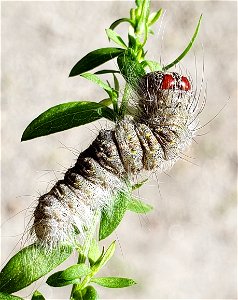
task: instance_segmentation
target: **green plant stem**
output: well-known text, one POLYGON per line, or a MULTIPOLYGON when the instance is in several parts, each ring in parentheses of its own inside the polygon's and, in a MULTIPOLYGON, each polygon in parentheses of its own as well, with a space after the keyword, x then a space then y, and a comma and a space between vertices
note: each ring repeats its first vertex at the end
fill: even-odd
POLYGON ((123 116, 125 111, 126 111, 127 106, 128 102, 128 100, 130 92, 130 87, 128 83, 126 83, 124 90, 124 91, 121 104, 119 112, 120 117, 121 116, 123 116))
MULTIPOLYGON (((95 211, 94 218, 93 216, 92 224, 87 233, 85 241, 79 253, 78 258, 78 264, 83 263, 85 263, 87 258, 91 243, 94 236, 100 213, 98 212, 100 211, 95 211)), ((80 282, 79 284, 75 284, 73 285, 70 297, 70 300, 74 300, 73 295, 77 290, 81 290, 81 288, 82 284, 80 282)))
POLYGON ((79 290, 83 290, 88 284, 91 280, 91 278, 98 272, 97 268, 96 270, 92 272, 88 275, 86 276, 82 282, 83 283, 78 284, 78 288, 79 290))

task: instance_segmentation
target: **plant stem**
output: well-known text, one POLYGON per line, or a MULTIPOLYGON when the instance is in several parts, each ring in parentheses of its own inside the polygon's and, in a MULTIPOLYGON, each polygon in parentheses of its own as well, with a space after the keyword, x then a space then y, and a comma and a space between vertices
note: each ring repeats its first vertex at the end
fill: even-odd
MULTIPOLYGON (((91 243, 94 236, 95 232, 99 217, 99 211, 95 211, 91 226, 88 231, 83 245, 80 252, 79 252, 77 264, 85 263, 87 258, 91 243)), ((74 292, 80 289, 81 285, 81 283, 77 284, 75 284, 73 285, 70 297, 70 300, 74 300, 73 296, 74 292)))
POLYGON ((120 108, 119 113, 120 116, 124 116, 124 114, 126 110, 128 102, 130 91, 130 87, 128 83, 126 83, 124 90, 124 91, 121 104, 120 108))

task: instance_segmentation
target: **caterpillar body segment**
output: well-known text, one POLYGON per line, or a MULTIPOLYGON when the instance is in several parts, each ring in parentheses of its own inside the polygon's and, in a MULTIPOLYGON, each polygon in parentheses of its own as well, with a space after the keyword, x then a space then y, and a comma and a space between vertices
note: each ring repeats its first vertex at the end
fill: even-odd
POLYGON ((118 144, 118 148, 124 167, 128 174, 136 174, 143 169, 143 150, 140 144, 138 136, 135 129, 136 125, 132 118, 128 117, 118 123, 115 129, 115 136, 118 144))
POLYGON ((179 158, 185 147, 191 143, 194 131, 191 122, 194 116, 193 102, 194 98, 190 83, 187 78, 176 73, 153 72, 146 75, 140 79, 137 90, 133 99, 136 111, 135 115, 130 115, 130 109, 126 116, 116 124, 112 130, 101 130, 96 138, 88 148, 80 154, 75 165, 66 172, 63 180, 57 182, 50 192, 40 197, 34 213, 34 220, 33 229, 39 242, 52 246, 65 242, 72 244, 75 240, 75 231, 81 232, 82 237, 86 229, 90 227, 95 210, 108 209, 109 213, 116 194, 123 190, 128 190, 128 181, 132 183, 134 176, 144 170, 164 170, 172 166, 179 158))

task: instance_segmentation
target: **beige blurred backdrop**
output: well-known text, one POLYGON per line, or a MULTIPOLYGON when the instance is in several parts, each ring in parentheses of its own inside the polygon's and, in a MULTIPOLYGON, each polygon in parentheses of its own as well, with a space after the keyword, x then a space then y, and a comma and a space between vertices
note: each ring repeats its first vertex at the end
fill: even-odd
MULTIPOLYGON (((133 277, 139 284, 130 288, 118 290, 97 288, 102 299, 174 299, 236 299, 236 133, 237 127, 236 103, 237 91, 236 62, 237 2, 218 1, 194 2, 190 1, 168 2, 152 2, 153 11, 163 7, 165 12, 147 46, 149 58, 169 63, 182 51, 192 35, 200 14, 204 13, 200 33, 193 49, 181 63, 180 68, 194 77, 198 73, 198 88, 203 74, 203 61, 205 67, 204 76, 207 87, 206 106, 200 118, 202 125, 211 120, 198 134, 205 134, 195 138, 196 141, 186 153, 190 162, 180 160, 168 174, 160 174, 150 180, 140 191, 139 196, 155 207, 154 211, 146 216, 127 214, 117 231, 100 245, 107 245, 114 239, 118 240, 116 255, 101 274, 109 276, 133 277), (225 104, 224 109, 213 119, 225 104)), ((2 205, 1 210, 2 264, 21 247, 21 236, 32 214, 38 195, 45 193, 56 179, 62 178, 63 174, 76 160, 76 153, 86 148, 96 136, 100 128, 112 126, 102 121, 45 137, 21 143, 20 139, 23 131, 29 123, 44 110, 59 103, 78 100, 100 101, 106 95, 95 85, 80 77, 68 78, 69 71, 82 56, 95 49, 109 46, 104 30, 116 19, 128 16, 130 7, 135 5, 129 1, 45 2, 14 2, 2 2, 2 172, 2 205)), ((16 294, 29 298, 32 291, 37 288, 49 299, 67 299, 70 288, 51 288, 44 283, 45 279, 16 294)), ((117 28, 119 33, 126 34, 127 24, 117 28)), ((65 266, 76 261, 76 255, 63 265, 65 266)), ((110 62, 107 68, 114 67, 115 62, 110 62)))

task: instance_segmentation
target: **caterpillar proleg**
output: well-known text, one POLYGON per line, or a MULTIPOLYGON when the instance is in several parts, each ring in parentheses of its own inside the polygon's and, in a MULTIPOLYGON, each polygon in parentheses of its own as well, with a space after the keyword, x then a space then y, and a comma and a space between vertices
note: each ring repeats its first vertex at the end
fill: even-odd
POLYGON ((158 170, 162 171, 168 169, 177 161, 184 150, 191 143, 194 132, 193 127, 193 121, 197 105, 197 101, 188 78, 177 73, 172 73, 157 71, 143 76, 139 81, 133 99, 134 112, 130 113, 130 107, 124 118, 118 121, 111 130, 101 130, 96 138, 88 148, 80 154, 75 165, 66 172, 63 179, 57 182, 48 193, 40 197, 34 213, 34 222, 32 230, 40 243, 54 247, 61 243, 74 243, 76 228, 83 237, 85 231, 90 225, 95 211, 110 210, 112 200, 114 195, 120 191, 128 189, 128 183, 132 182, 134 176, 145 170, 153 171, 158 170))

